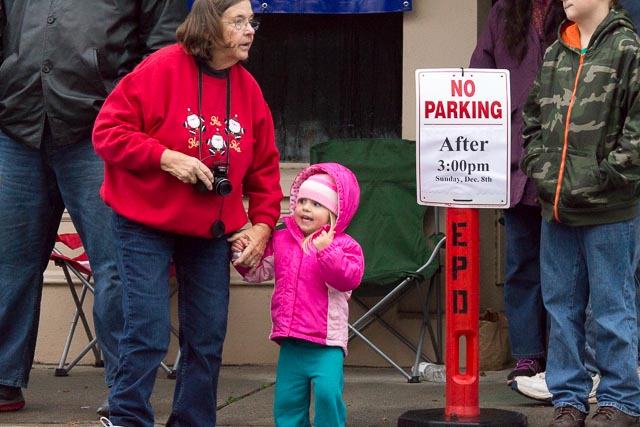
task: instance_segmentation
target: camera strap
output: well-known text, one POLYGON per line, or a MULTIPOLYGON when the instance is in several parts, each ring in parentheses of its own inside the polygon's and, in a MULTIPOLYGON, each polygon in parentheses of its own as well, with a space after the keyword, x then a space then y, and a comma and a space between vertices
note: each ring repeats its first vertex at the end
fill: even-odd
MULTIPOLYGON (((226 84, 226 96, 225 127, 225 140, 226 148, 225 165, 228 170, 229 164, 230 150, 229 137, 230 131, 228 127, 229 125, 231 105, 231 98, 230 94, 231 90, 230 79, 230 69, 225 70, 226 84)), ((203 64, 198 61, 198 113, 199 117, 198 117, 200 125, 199 128, 199 156, 202 161, 202 148, 203 144, 202 137, 204 125, 202 111, 203 87, 203 72, 202 70, 203 64)))
MULTIPOLYGON (((231 90, 230 81, 230 69, 225 70, 226 80, 226 115, 224 123, 225 125, 225 165, 228 175, 230 162, 230 141, 229 137, 230 133, 229 125, 231 105, 231 98, 230 94, 231 90)), ((199 155, 199 160, 203 160, 202 156, 203 138, 203 132, 204 126, 202 109, 203 89, 203 83, 202 70, 203 64, 197 61, 198 71, 198 109, 199 131, 199 143, 198 147, 199 155)), ((222 215, 225 198, 223 196, 221 201, 218 218, 210 227, 210 232, 214 238, 221 238, 225 233, 226 226, 222 220, 222 215)))

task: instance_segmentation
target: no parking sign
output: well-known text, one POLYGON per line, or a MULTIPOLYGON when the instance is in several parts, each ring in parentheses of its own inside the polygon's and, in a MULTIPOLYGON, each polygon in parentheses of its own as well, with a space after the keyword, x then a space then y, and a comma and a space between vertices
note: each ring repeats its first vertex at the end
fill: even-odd
POLYGON ((511 117, 509 71, 492 69, 418 69, 416 73, 417 107, 417 172, 418 204, 452 207, 485 208, 509 208, 510 147, 511 117))
POLYGON ((526 417, 519 413, 497 409, 479 409, 479 213, 479 208, 509 208, 510 124, 511 120, 509 74, 506 70, 466 69, 416 70, 417 96, 417 171, 418 203, 437 206, 446 206, 446 260, 445 264, 446 368, 445 408, 405 412, 398 420, 398 427, 445 426, 526 426, 526 417), (464 369, 461 362, 461 345, 463 341, 466 349, 464 369))

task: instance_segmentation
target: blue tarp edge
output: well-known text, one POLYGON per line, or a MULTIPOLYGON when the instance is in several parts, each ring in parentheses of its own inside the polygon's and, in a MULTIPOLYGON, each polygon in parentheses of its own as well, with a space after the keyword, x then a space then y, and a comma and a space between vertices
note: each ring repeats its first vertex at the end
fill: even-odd
MULTIPOLYGON (((412 0, 250 0, 255 13, 289 13, 312 14, 343 14, 376 13, 405 12, 412 10, 412 0)), ((190 9, 194 0, 187 0, 190 9)))

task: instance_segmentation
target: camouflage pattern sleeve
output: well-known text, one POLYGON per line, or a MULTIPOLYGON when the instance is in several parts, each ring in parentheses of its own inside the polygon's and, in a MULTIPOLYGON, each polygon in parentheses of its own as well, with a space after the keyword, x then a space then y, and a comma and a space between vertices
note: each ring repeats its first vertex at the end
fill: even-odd
POLYGON ((637 50, 635 60, 630 66, 631 74, 628 81, 627 94, 625 105, 627 112, 622 131, 620 137, 606 158, 601 164, 601 170, 614 182, 640 181, 640 50, 637 50))

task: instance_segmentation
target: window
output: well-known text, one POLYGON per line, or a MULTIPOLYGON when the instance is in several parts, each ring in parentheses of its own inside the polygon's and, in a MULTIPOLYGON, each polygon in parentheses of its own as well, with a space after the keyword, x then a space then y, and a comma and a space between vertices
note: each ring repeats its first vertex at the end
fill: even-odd
POLYGON ((246 67, 256 78, 272 111, 276 133, 276 140, 283 162, 308 162, 310 145, 333 138, 399 138, 401 134, 402 94, 402 43, 403 13, 386 13, 381 14, 353 14, 335 15, 313 14, 269 14, 257 15, 261 22, 246 67))

